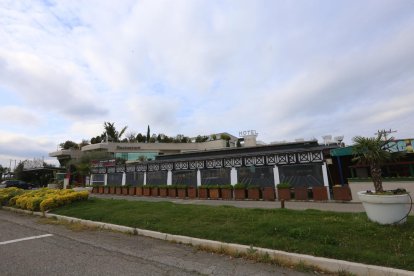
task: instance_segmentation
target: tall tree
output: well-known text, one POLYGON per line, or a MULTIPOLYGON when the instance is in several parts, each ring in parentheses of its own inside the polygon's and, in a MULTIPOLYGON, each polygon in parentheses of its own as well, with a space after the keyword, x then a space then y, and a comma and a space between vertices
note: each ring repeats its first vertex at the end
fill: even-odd
POLYGON ((148 124, 147 131, 147 143, 151 142, 150 141, 150 137, 151 139, 150 134, 150 127, 148 124))

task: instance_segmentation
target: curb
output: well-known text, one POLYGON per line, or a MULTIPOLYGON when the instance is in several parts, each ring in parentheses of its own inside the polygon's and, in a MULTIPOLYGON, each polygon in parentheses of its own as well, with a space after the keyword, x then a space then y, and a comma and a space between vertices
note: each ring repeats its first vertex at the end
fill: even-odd
POLYGON ((303 264, 317 267, 332 272, 346 271, 358 275, 385 275, 389 276, 394 275, 396 276, 401 275, 413 276, 414 272, 405 270, 358 263, 302 254, 291 253, 283 251, 223 242, 202 239, 153 231, 101 222, 97 222, 59 215, 49 213, 35 212, 2 206, 3 209, 15 212, 45 217, 64 221, 72 223, 80 223, 87 226, 110 230, 130 234, 139 235, 147 237, 195 246, 201 246, 205 248, 216 250, 222 250, 237 253, 251 254, 252 250, 255 254, 268 255, 270 259, 285 262, 292 264, 303 264))

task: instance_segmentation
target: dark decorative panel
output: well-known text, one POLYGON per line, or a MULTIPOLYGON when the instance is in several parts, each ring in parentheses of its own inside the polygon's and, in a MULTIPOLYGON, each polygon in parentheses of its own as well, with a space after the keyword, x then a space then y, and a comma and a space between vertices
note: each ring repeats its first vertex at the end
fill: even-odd
POLYGON ((262 166, 258 167, 254 166, 244 167, 237 168, 238 183, 242 183, 248 185, 252 185, 262 187, 274 187, 275 183, 274 182, 274 177, 273 166, 262 166))
POLYGON ((116 167, 116 172, 125 172, 125 165, 119 165, 117 166, 116 167))
POLYGON ((188 170, 184 171, 173 171, 172 174, 172 184, 175 185, 185 185, 195 187, 197 187, 197 171, 195 170, 188 170))
POLYGON ((202 185, 226 185, 230 184, 230 173, 231 169, 229 168, 219 168, 217 169, 205 169, 200 171, 201 173, 201 181, 202 185))
POLYGON ((311 152, 310 155, 311 155, 310 160, 312 162, 322 162, 323 160, 323 155, 321 151, 317 152, 311 152))
MULTIPOLYGON (((122 181, 123 173, 108 173, 107 178, 107 184, 110 186, 120 186, 122 185, 122 181)), ((113 167, 114 169, 116 168, 114 167, 113 167)))
POLYGON ((142 172, 130 172, 126 173, 126 185, 135 186, 142 186, 144 182, 144 173, 142 172))
POLYGON ((107 173, 110 174, 111 173, 115 173, 115 167, 108 167, 107 169, 107 173))
POLYGON ((275 165, 276 163, 276 156, 272 155, 270 155, 266 157, 266 161, 268 165, 275 165))
POLYGON ((146 184, 149 185, 155 185, 157 186, 162 185, 166 185, 167 183, 167 176, 168 172, 166 171, 150 171, 152 172, 147 172, 146 177, 146 184))

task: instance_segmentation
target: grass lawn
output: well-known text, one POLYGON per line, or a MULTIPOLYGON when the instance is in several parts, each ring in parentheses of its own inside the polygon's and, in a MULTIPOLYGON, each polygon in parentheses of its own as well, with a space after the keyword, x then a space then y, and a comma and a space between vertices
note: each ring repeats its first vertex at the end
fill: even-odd
POLYGON ((339 213, 314 210, 300 211, 281 209, 268 210, 264 209, 244 209, 227 206, 208 206, 175 204, 168 202, 147 202, 92 198, 87 201, 79 202, 57 209, 53 213, 85 219, 110 223, 175 234, 241 244, 250 245, 312 255, 404 269, 414 271, 414 218, 410 217, 406 225, 394 226, 382 226, 369 221, 364 213, 339 213))

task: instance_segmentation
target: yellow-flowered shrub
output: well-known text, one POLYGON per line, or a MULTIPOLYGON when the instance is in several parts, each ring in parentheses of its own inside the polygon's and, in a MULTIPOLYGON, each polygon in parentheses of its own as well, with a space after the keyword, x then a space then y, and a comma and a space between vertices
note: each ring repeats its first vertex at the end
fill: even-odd
POLYGON ((0 189, 0 206, 3 205, 7 205, 9 200, 15 196, 23 194, 25 191, 21 189, 15 187, 12 187, 8 188, 0 189))
POLYGON ((76 201, 87 200, 89 195, 88 191, 75 192, 74 190, 58 190, 45 188, 41 188, 43 189, 28 191, 13 191, 9 191, 4 201, 10 206, 33 211, 45 211, 56 208, 60 206, 66 205, 76 201))

